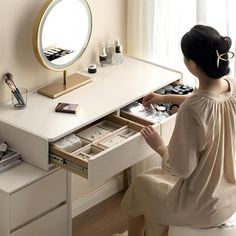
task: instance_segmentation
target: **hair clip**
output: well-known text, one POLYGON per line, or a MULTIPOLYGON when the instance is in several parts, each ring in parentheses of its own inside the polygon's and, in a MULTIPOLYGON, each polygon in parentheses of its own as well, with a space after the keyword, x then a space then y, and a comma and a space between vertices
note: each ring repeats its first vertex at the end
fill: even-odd
POLYGON ((231 51, 230 51, 226 53, 219 54, 218 50, 216 50, 217 58, 217 68, 219 68, 219 66, 220 60, 227 61, 230 59, 232 59, 234 57, 234 53, 231 51), (227 56, 227 58, 224 58, 224 56, 227 56))

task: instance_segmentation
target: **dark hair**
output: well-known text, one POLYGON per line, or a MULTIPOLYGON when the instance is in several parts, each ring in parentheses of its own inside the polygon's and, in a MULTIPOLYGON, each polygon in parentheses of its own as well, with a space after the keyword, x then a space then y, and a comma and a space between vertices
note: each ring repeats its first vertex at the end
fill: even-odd
POLYGON ((188 32, 182 37, 181 44, 181 48, 184 56, 187 60, 191 59, 199 66, 206 75, 212 78, 216 79, 228 74, 230 71, 228 57, 227 53, 228 53, 232 43, 230 38, 226 36, 227 37, 223 37, 213 28, 208 26, 200 25, 196 25, 188 32), (225 54, 220 58, 224 58, 219 60, 218 55, 225 54))

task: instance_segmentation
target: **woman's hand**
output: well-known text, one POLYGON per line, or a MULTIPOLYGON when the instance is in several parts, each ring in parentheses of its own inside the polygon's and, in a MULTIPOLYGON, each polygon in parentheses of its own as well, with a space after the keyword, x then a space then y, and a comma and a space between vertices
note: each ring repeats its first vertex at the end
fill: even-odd
POLYGON ((167 148, 164 143, 163 139, 161 137, 155 130, 151 125, 144 127, 141 131, 141 133, 145 139, 147 143, 151 148, 162 156, 166 153, 167 149, 167 148))
POLYGON ((142 103, 144 106, 148 107, 152 104, 155 104, 163 102, 163 95, 162 95, 155 93, 151 93, 149 94, 143 98, 142 103))

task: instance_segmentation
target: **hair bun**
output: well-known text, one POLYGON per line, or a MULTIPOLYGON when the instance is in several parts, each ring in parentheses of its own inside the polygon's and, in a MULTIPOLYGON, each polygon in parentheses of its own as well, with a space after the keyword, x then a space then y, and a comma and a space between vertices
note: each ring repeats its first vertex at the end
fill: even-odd
POLYGON ((230 48, 232 43, 231 38, 227 36, 221 36, 218 31, 213 28, 209 26, 199 25, 195 25, 192 29, 183 36, 181 40, 181 48, 185 58, 188 60, 193 60, 197 65, 207 76, 211 78, 218 79, 228 74, 230 70, 229 65, 229 59, 233 58, 233 53, 230 52, 230 48))
POLYGON ((230 37, 226 36, 222 36, 220 37, 222 44, 221 42, 222 48, 223 49, 225 50, 223 51, 229 51, 230 48, 232 44, 232 41, 230 37))

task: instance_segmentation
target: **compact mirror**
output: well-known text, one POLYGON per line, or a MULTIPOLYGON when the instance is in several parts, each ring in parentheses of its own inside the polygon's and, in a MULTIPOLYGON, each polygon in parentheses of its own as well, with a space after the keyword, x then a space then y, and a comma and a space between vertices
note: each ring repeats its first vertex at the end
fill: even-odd
POLYGON ((36 57, 42 65, 48 69, 55 71, 63 71, 63 80, 57 81, 38 90, 38 92, 50 97, 55 98, 91 81, 89 77, 77 73, 67 77, 67 69, 75 63, 81 56, 85 50, 89 42, 92 30, 92 16, 90 8, 86 0, 48 0, 40 11, 35 23, 33 35, 33 46, 36 57))

